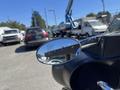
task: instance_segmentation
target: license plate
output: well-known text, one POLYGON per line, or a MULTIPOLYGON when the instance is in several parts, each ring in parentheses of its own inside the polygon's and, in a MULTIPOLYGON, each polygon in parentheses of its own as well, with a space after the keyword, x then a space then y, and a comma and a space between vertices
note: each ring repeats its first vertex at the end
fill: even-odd
POLYGON ((41 36, 36 36, 36 39, 41 39, 43 37, 41 36))

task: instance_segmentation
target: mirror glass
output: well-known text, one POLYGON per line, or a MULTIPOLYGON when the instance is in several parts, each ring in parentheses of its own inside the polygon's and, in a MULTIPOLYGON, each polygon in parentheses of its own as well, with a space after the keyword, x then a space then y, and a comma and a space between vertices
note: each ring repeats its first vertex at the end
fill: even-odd
POLYGON ((66 38, 60 38, 62 39, 58 39, 52 40, 42 46, 38 49, 36 54, 38 61, 44 64, 54 65, 58 64, 62 64, 70 60, 77 55, 76 54, 77 51, 80 47, 80 45, 78 41, 74 39, 66 38))

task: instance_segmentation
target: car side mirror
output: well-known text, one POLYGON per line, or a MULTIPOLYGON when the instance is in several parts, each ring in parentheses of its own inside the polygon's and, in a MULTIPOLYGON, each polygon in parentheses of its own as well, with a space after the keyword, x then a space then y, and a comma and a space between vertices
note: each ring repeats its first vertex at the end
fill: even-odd
POLYGON ((67 62, 76 56, 76 53, 77 51, 80 47, 80 45, 78 41, 74 39, 66 38, 60 38, 62 39, 58 39, 52 40, 42 46, 37 50, 36 54, 38 61, 44 64, 50 65, 54 65, 66 63, 67 62))

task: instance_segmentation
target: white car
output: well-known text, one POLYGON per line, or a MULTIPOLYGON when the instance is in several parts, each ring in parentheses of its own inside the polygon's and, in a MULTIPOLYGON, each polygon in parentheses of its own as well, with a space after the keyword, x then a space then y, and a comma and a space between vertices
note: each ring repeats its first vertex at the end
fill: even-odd
POLYGON ((109 27, 98 20, 94 19, 92 20, 87 20, 83 21, 81 28, 81 33, 84 34, 88 34, 90 36, 96 35, 102 33, 103 33, 107 31, 107 27, 109 27))
POLYGON ((5 30, 10 30, 12 28, 6 27, 0 27, 0 44, 3 40, 3 37, 2 37, 4 33, 5 30))
POLYGON ((16 42, 20 43, 21 39, 21 35, 19 30, 17 29, 9 29, 7 30, 3 30, 3 32, 1 36, 1 43, 5 44, 10 43, 16 42))

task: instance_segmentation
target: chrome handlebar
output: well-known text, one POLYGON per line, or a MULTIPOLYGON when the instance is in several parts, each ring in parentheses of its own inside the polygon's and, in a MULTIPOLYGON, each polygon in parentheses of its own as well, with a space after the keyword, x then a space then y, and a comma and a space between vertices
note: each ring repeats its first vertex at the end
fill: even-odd
POLYGON ((98 81, 97 84, 99 86, 103 89, 101 90, 116 90, 114 89, 109 86, 108 85, 106 82, 102 81, 98 81))

